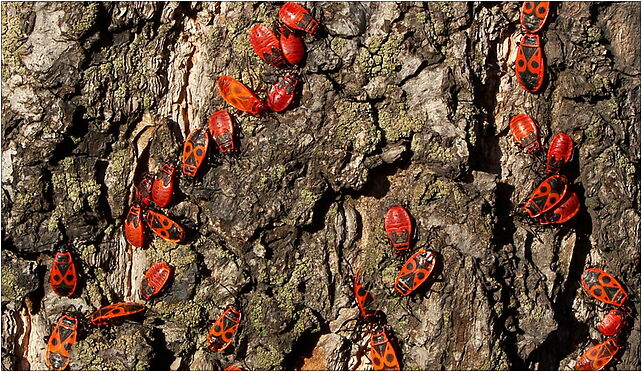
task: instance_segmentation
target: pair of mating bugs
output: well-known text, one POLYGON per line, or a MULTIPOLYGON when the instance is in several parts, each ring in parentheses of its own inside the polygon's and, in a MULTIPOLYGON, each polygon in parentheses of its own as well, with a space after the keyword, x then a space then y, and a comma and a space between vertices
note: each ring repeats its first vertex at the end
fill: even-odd
POLYGON ((626 326, 630 311, 625 305, 628 298, 628 294, 620 283, 611 275, 598 268, 589 268, 584 271, 581 278, 581 283, 582 287, 588 294, 602 302, 617 307, 607 313, 598 326, 598 331, 606 337, 611 337, 605 341, 590 348, 580 356, 575 365, 575 370, 600 370, 610 363, 616 355, 621 347, 622 341, 615 337, 626 326))
POLYGON ((545 69, 543 51, 539 36, 537 34, 543 26, 548 15, 550 6, 549 2, 543 1, 541 2, 525 1, 522 6, 520 19, 521 27, 525 33, 521 39, 518 49, 517 56, 515 63, 515 72, 518 84, 527 91, 534 93, 538 91, 543 84, 545 76, 545 69))
MULTIPOLYGON (((545 170, 550 176, 538 185, 525 202, 520 208, 529 216, 536 219, 541 225, 566 223, 580 211, 580 202, 577 194, 573 191, 568 191, 568 179, 559 173, 563 166, 570 162, 574 151, 572 138, 564 133, 559 133, 552 140, 547 153, 545 170)), ((532 154, 539 154, 542 148, 539 142, 538 128, 534 120, 526 114, 520 114, 513 117, 510 122, 510 130, 515 141, 518 145, 532 154)))
MULTIPOLYGON (((64 370, 69 363, 69 354, 73 345, 76 341, 78 324, 78 318, 71 314, 63 314, 49 337, 45 359, 47 366, 53 370, 64 370)), ((53 291, 60 296, 72 296, 77 286, 77 276, 74 262, 68 250, 62 250, 55 255, 50 274, 50 281, 53 291)), ((141 313, 146 309, 144 305, 132 302, 123 302, 104 306, 90 315, 90 325, 101 326, 141 313)), ((141 283, 140 294, 143 299, 149 300, 167 285, 172 275, 172 268, 164 262, 160 262, 153 265, 147 270, 141 283)))

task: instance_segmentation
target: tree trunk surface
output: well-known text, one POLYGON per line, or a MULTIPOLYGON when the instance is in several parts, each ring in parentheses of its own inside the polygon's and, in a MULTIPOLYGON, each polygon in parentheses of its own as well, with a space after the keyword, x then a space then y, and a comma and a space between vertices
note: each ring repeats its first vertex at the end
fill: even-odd
POLYGON ((70 369, 221 369, 233 364, 252 369, 369 369, 368 334, 359 317, 351 286, 358 267, 396 336, 404 369, 571 369, 593 339, 603 340, 595 325, 610 308, 585 294, 579 283, 584 268, 595 266, 611 273, 627 287, 633 316, 622 339, 615 369, 640 370, 640 6, 636 3, 554 3, 542 34, 547 79, 539 95, 523 91, 515 80, 514 63, 521 32, 519 18, 521 3, 354 3, 305 3, 324 30, 317 37, 306 35, 307 56, 300 100, 287 112, 255 117, 231 109, 215 89, 219 75, 233 76, 262 95, 282 72, 259 60, 248 42, 248 32, 254 24, 277 25, 280 3, 2 3, 2 8, 2 368, 7 369, 45 369, 45 341, 61 313, 73 305, 84 320, 99 307, 118 301, 144 302, 148 308, 143 321, 98 328, 84 326, 71 354, 70 369), (187 241, 178 245, 153 237, 144 249, 132 247, 123 237, 123 224, 133 197, 133 188, 145 172, 153 174, 167 161, 179 166, 183 140, 191 130, 206 126, 210 114, 223 108, 231 111, 240 134, 240 156, 230 157, 213 150, 199 178, 179 177, 174 203, 161 211, 186 227, 187 241), (518 149, 508 131, 510 117, 525 112, 537 120, 545 149, 554 135, 563 131, 575 140, 575 157, 565 172, 583 204, 578 216, 565 225, 541 229, 514 211, 545 176, 543 160, 518 149), (440 265, 426 288, 405 298, 393 295, 392 284, 407 255, 394 253, 384 231, 383 216, 392 205, 404 205, 414 217, 417 233, 413 249, 434 249, 440 265), (234 345, 224 354, 207 351, 206 337, 213 320, 232 302, 244 311, 234 345), (71 298, 56 296, 48 282, 54 252, 68 246, 80 272, 78 293, 71 298), (170 289, 150 302, 140 299, 139 285, 148 266, 162 260, 176 270, 170 289))

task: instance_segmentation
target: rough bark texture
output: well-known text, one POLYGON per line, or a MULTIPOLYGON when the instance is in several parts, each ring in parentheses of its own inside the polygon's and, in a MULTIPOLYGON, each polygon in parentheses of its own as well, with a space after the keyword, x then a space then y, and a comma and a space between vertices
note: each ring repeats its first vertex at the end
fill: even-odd
MULTIPOLYGON (((2 93, 2 367, 44 369, 45 337, 64 309, 73 304, 86 315, 104 304, 120 300, 139 300, 138 285, 147 266, 162 259, 175 267, 176 276, 169 293, 153 301, 143 323, 85 330, 72 355, 71 369, 214 369, 241 362, 251 369, 308 368, 325 369, 368 368, 363 329, 339 325, 358 314, 350 289, 353 268, 361 267, 398 339, 405 369, 570 369, 596 332, 595 324, 606 311, 580 290, 579 281, 583 268, 596 265, 617 276, 636 299, 640 294, 640 5, 635 3, 556 3, 543 33, 547 80, 541 94, 533 95, 518 87, 513 69, 519 30, 519 3, 313 3, 306 4, 327 31, 321 38, 307 37, 306 79, 298 107, 281 114, 257 118, 234 113, 241 132, 242 156, 226 160, 214 152, 200 180, 180 179, 178 200, 166 212, 188 228, 188 242, 179 246, 156 238, 144 250, 128 246, 121 231, 135 183, 145 171, 154 172, 166 161, 177 162, 184 137, 191 129, 204 126, 210 113, 228 107, 215 90, 216 77, 225 73, 264 90, 278 72, 253 54, 246 35, 253 24, 276 22, 279 3, 2 3, 2 93), (525 111, 539 121, 544 145, 559 131, 571 135, 578 146, 569 176, 585 207, 572 224, 535 232, 512 212, 543 177, 541 160, 518 151, 507 130, 510 117, 525 111), (403 203, 417 220, 417 246, 437 250, 444 269, 430 289, 404 299, 391 295, 391 285, 404 258, 392 252, 383 230, 383 216, 389 205, 403 203), (233 298, 218 282, 236 291, 245 316, 232 353, 216 354, 205 350, 207 328, 233 298), (54 249, 69 244, 82 274, 80 294, 71 299, 56 297, 47 282, 54 249)), ((616 369, 640 369, 640 308, 636 301, 625 347, 616 369)))

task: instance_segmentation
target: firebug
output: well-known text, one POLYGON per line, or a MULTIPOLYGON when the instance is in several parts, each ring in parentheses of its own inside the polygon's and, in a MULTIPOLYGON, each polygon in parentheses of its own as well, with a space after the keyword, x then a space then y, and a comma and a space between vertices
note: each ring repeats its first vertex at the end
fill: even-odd
POLYGON ((233 341, 238 328, 241 321, 242 315, 241 311, 237 309, 234 305, 229 305, 218 319, 214 323, 210 329, 207 337, 208 349, 214 352, 220 352, 226 349, 233 341))
POLYGON ((407 260, 399 272, 395 281, 394 288, 397 292, 403 296, 407 296, 414 291, 428 279, 434 268, 436 263, 436 256, 431 250, 420 249, 407 260))
POLYGON ((267 104, 273 111, 278 112, 284 111, 292 102, 294 100, 295 92, 300 80, 295 74, 288 73, 272 86, 268 93, 267 104))
POLYGON ((185 231, 180 225, 163 214, 152 210, 146 210, 145 220, 150 229, 162 238, 171 242, 179 243, 183 241, 185 237, 185 231))
POLYGON ((293 29, 304 31, 313 35, 316 31, 319 23, 313 18, 307 9, 297 3, 287 2, 281 8, 279 12, 279 18, 284 24, 293 29))
POLYGON ((54 328, 49 338, 47 347, 45 360, 48 367, 52 370, 63 370, 69 365, 69 355, 74 344, 75 344, 77 335, 78 320, 73 316, 65 314, 59 320, 57 324, 54 328))
POLYGON ((135 204, 131 206, 125 221, 124 228, 125 237, 129 243, 136 247, 142 247, 145 242, 145 233, 143 223, 143 215, 142 210, 139 205, 135 204))
POLYGON ((555 136, 551 142, 547 155, 546 172, 553 174, 555 173, 559 173, 561 167, 571 160, 573 153, 573 141, 571 137, 563 133, 560 133, 555 136))
POLYGON ((538 91, 542 85, 544 80, 545 72, 543 49, 541 45, 539 36, 535 34, 525 34, 522 38, 518 48, 517 57, 515 64, 515 71, 518 84, 527 91, 534 93, 538 91))
POLYGON ((559 204, 566 194, 568 187, 568 182, 565 176, 557 175, 553 175, 544 180, 543 182, 538 185, 521 208, 531 217, 536 217, 550 210, 559 204))
POLYGON ((75 291, 77 284, 77 275, 75 266, 70 252, 66 248, 62 248, 57 252, 55 253, 51 268, 49 280, 53 290, 58 296, 65 296, 67 297, 72 296, 75 291))
POLYGON ((197 128, 192 131, 184 142, 182 160, 183 164, 182 166, 183 174, 191 177, 195 177, 206 156, 209 144, 209 138, 206 130, 202 128, 197 128))
POLYGON ((238 81, 228 76, 220 76, 217 83, 218 89, 221 96, 227 103, 240 110, 255 115, 261 115, 267 111, 268 107, 265 102, 257 97, 257 95, 244 85, 238 81))
POLYGON ((548 1, 524 1, 521 11, 520 20, 522 28, 526 33, 537 33, 541 29, 545 22, 549 12, 550 5, 548 1))
POLYGON ((145 306, 141 304, 132 302, 122 302, 113 304, 102 307, 91 314, 90 319, 91 324, 98 326, 102 326, 114 322, 123 320, 133 315, 140 314, 146 310, 145 306))
POLYGON ((152 189, 152 199, 159 207, 166 207, 170 204, 174 190, 174 186, 176 169, 171 164, 164 164, 160 170, 157 173, 153 182, 152 189))
POLYGON ((593 370, 595 371, 603 369, 613 358, 617 353, 619 349, 619 346, 615 339, 610 338, 605 341, 592 347, 581 356, 576 363, 575 368, 577 370, 593 370))
POLYGON ((413 228, 411 216, 405 208, 401 206, 394 206, 389 208, 384 218, 384 228, 393 247, 397 251, 403 251, 409 249, 413 232, 413 228))
POLYGON ((622 306, 629 296, 620 283, 611 275, 598 268, 588 268, 583 273, 581 277, 581 283, 583 288, 588 294, 605 303, 617 306, 622 306))
POLYGON ((212 114, 208 122, 209 132, 211 136, 217 144, 221 153, 233 152, 236 150, 234 141, 235 139, 235 133, 232 119, 228 112, 223 109, 212 114))
POLYGON ((260 24, 252 28, 249 35, 250 44, 259 57, 267 63, 278 68, 284 67, 287 63, 282 52, 279 40, 273 32, 267 26, 260 24))
POLYGON ((148 301, 153 296, 159 293, 165 286, 168 282, 173 272, 172 268, 166 262, 158 262, 151 266, 146 272, 141 284, 140 291, 141 297, 148 301))
POLYGON ((400 370, 400 366, 395 347, 389 337, 388 333, 385 328, 380 327, 370 336, 370 357, 372 364, 374 370, 400 370))
POLYGON ((526 149, 529 153, 533 153, 537 151, 541 148, 539 141, 537 124, 535 122, 531 117, 525 114, 519 114, 511 118, 509 127, 515 142, 520 146, 526 149))

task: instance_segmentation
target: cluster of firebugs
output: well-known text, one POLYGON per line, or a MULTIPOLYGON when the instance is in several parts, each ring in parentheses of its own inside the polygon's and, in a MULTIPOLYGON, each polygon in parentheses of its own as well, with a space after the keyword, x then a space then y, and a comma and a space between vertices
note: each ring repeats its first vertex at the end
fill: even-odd
MULTIPOLYGON (((559 173, 561 168, 571 160, 573 153, 573 142, 570 136, 560 132, 554 137, 548 150, 545 170, 550 176, 538 185, 528 198, 526 202, 520 205, 521 210, 542 225, 565 223, 577 215, 581 207, 578 195, 573 191, 568 190, 568 179, 559 173)), ((604 303, 618 307, 608 312, 598 326, 598 331, 609 338, 605 341, 592 347, 579 358, 574 367, 578 370, 601 370, 615 357, 623 343, 621 339, 615 337, 626 325, 631 311, 624 305, 628 296, 622 285, 611 275, 597 268, 587 268, 581 276, 581 285, 586 292, 604 303)), ((520 20, 524 34, 519 45, 515 66, 515 74, 519 85, 528 92, 535 93, 540 89, 544 81, 545 71, 543 52, 538 33, 542 28, 548 15, 550 6, 549 2, 539 2, 527 1, 522 4, 520 20)), ((509 127, 516 143, 533 155, 541 151, 538 128, 534 120, 526 114, 518 114, 511 119, 509 127)))
MULTIPOLYGON (((146 227, 162 238, 171 242, 180 243, 185 240, 185 229, 165 214, 151 208, 152 203, 161 208, 171 205, 177 171, 172 164, 164 164, 154 177, 144 176, 136 188, 131 205, 124 224, 124 234, 127 241, 134 246, 143 247, 147 239, 146 227)), ((318 23, 305 8, 295 3, 286 3, 280 8, 279 17, 282 23, 279 29, 279 39, 267 26, 259 25, 252 28, 249 37, 251 45, 261 59, 277 68, 288 68, 301 64, 305 58, 305 45, 300 32, 316 34, 318 23)), ((300 77, 296 72, 288 72, 268 92, 267 103, 240 82, 228 76, 221 76, 218 80, 218 90, 224 100, 235 108, 253 115, 262 115, 268 111, 281 112, 288 108, 294 100, 300 77)), ((185 140, 182 156, 182 175, 195 178, 206 158, 211 135, 222 154, 233 154, 237 149, 234 126, 231 116, 226 110, 220 110, 211 115, 207 129, 199 128, 192 131, 185 140)), ((68 367, 71 348, 76 341, 79 318, 69 312, 64 312, 49 337, 45 359, 49 369, 62 370, 68 367)), ((241 321, 242 312, 236 305, 229 305, 212 325, 207 336, 207 347, 214 352, 222 352, 230 346, 241 321)), ((50 282, 53 290, 57 295, 70 297, 75 293, 77 282, 77 272, 71 254, 66 248, 62 248, 54 256, 50 274, 50 282)), ((91 314, 89 322, 91 326, 101 326, 118 322, 144 312, 147 308, 143 304, 132 302, 121 302, 104 306, 91 314)), ((173 268, 164 262, 157 262, 148 269, 141 283, 140 296, 147 301, 159 293, 167 286, 173 273, 173 268)), ((225 370, 240 370, 237 366, 231 365, 225 370)))
MULTIPOLYGON (((153 178, 145 176, 137 187, 124 226, 126 241, 139 248, 146 243, 146 226, 163 239, 177 243, 185 240, 185 229, 165 215, 150 208, 152 203, 164 208, 171 204, 177 168, 165 163, 153 178)), ((573 151, 572 138, 560 132, 553 140, 547 155, 546 171, 552 175, 541 183, 521 207, 529 216, 537 219, 540 224, 561 224, 575 216, 581 207, 576 193, 567 190, 567 178, 558 174, 561 167, 570 161, 573 151)), ((250 30, 249 40, 256 54, 267 63, 278 68, 290 68, 301 64, 305 58, 305 45, 300 32, 315 34, 319 25, 307 9, 295 3, 284 3, 279 12, 280 25, 278 35, 261 23, 250 30)), ((524 2, 520 19, 525 34, 519 47, 515 66, 517 81, 526 91, 535 92, 542 86, 544 78, 543 52, 537 33, 545 23, 549 8, 549 2, 524 2)), ((353 290, 361 321, 366 324, 370 339, 370 359, 375 370, 400 370, 400 354, 390 327, 384 324, 382 310, 372 308, 376 298, 361 283, 360 270, 356 271, 353 290)), ((240 82, 228 76, 218 78, 218 91, 225 101, 241 111, 260 116, 268 111, 280 112, 288 108, 293 101, 300 78, 296 72, 288 72, 271 88, 265 102, 240 82)), ((211 135, 222 154, 231 154, 237 150, 234 125, 228 111, 221 110, 212 114, 208 122, 208 130, 198 127, 188 135, 183 147, 182 175, 195 178, 206 157, 211 135)), ((615 278, 599 269, 590 267, 582 276, 582 287, 591 295, 601 301, 618 307, 607 314, 597 328, 605 336, 614 336, 625 326, 629 311, 624 305, 628 295, 615 278)), ((78 318, 70 313, 64 313, 50 335, 46 352, 46 363, 51 370, 63 370, 69 365, 69 354, 77 336, 78 318)), ((394 289, 401 297, 411 294, 428 280, 437 262, 437 256, 430 250, 420 249, 410 256, 401 268, 394 283, 394 289)), ((207 337, 208 348, 214 352, 225 351, 233 341, 242 317, 242 312, 236 305, 229 305, 211 327, 207 337)), ((396 252, 405 252, 410 248, 413 232, 412 218, 403 206, 392 206, 384 217, 384 229, 396 252)), ((71 253, 64 247, 55 254, 50 273, 50 281, 53 291, 59 296, 72 296, 76 291, 77 275, 71 253)), ((94 326, 103 326, 143 313, 147 308, 141 303, 121 302, 104 306, 91 314, 89 323, 94 326)), ((610 338, 585 352, 576 363, 576 369, 598 370, 607 365, 618 351, 620 342, 615 338, 610 338)), ((511 119, 510 128, 516 142, 532 154, 540 150, 537 125, 528 115, 520 114, 511 119)), ((140 296, 148 301, 165 288, 174 271, 166 262, 157 262, 148 269, 141 283, 140 296)), ((237 366, 231 365, 225 370, 240 370, 237 366)))

